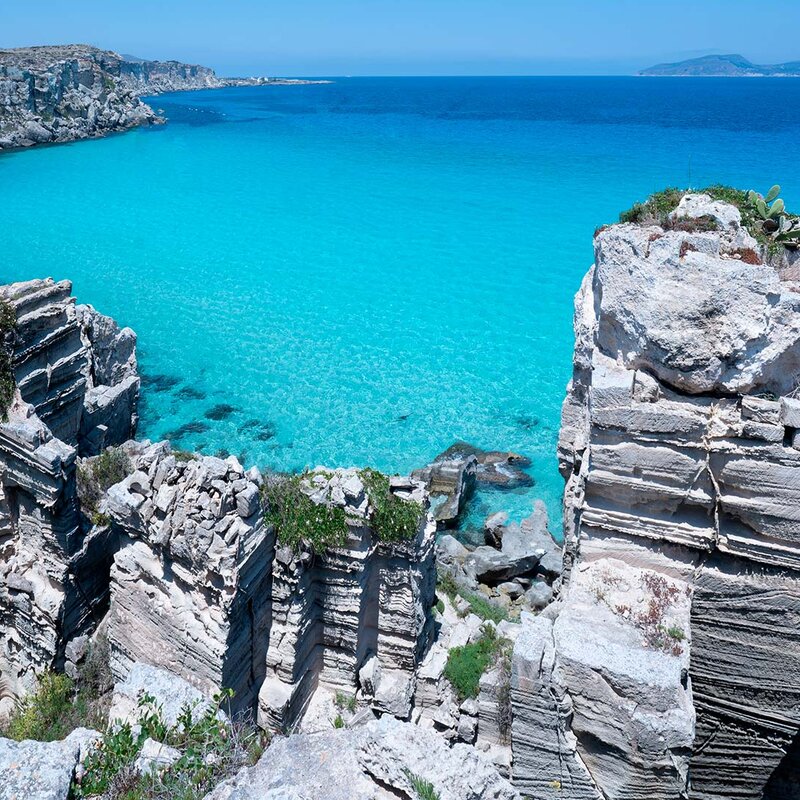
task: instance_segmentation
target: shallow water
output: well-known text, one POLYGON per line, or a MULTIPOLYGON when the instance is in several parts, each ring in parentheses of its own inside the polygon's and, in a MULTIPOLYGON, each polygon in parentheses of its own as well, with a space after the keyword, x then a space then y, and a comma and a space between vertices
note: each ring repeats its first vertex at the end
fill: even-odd
POLYGON ((307 465, 367 465, 401 473, 423 464, 458 438, 482 447, 515 450, 531 457, 535 488, 511 495, 491 493, 478 498, 469 520, 503 507, 520 516, 539 495, 557 517, 562 485, 554 457, 560 405, 571 369, 572 297, 592 259, 592 232, 634 201, 665 185, 727 183, 763 189, 780 180, 788 202, 800 203, 800 165, 796 157, 800 119, 800 80, 771 80, 588 78, 341 79, 327 86, 236 89, 164 95, 151 101, 171 119, 169 125, 91 141, 0 156, 0 282, 47 276, 72 279, 76 296, 138 331, 141 368, 146 378, 140 433, 153 439, 172 434, 178 447, 242 454, 246 462, 296 470, 307 465))

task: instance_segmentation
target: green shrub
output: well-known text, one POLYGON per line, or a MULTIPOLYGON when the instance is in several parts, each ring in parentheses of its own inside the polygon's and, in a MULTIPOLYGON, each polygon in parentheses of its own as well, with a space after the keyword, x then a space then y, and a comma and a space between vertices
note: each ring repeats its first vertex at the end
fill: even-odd
POLYGON ((23 698, 18 704, 3 731, 3 736, 19 741, 26 739, 32 739, 40 741, 53 741, 63 738, 71 732, 67 718, 72 707, 74 685, 71 679, 65 675, 46 672, 40 676, 37 690, 23 698))
POLYGON ((374 532, 382 541, 395 542, 414 538, 418 531, 423 509, 419 503, 401 498, 391 492, 389 478, 381 472, 368 468, 359 473, 368 493, 372 507, 371 523, 374 532))
POLYGON ((469 609, 467 613, 472 612, 485 621, 491 620, 496 623, 508 619, 508 612, 503 608, 494 604, 481 595, 462 591, 462 595, 469 604, 469 609))
POLYGON ((443 572, 438 575, 437 584, 437 592, 442 593, 448 597, 452 604, 456 598, 458 596, 459 590, 457 583, 451 573, 447 572, 443 572))
POLYGON ((417 800, 440 800, 440 796, 431 782, 426 780, 405 768, 404 772, 412 788, 416 794, 417 800))
POLYGON ((308 472, 300 475, 288 476, 271 475, 266 479, 262 488, 262 498, 265 508, 264 517, 266 522, 275 526, 279 543, 290 547, 297 552, 305 542, 315 552, 323 552, 331 547, 341 547, 346 543, 349 532, 344 508, 323 503, 315 503, 301 488, 308 478, 308 472))
POLYGON ((502 649, 503 641, 492 627, 487 625, 483 629, 482 635, 476 642, 454 648, 449 651, 444 674, 453 687, 460 700, 477 697, 479 690, 479 682, 481 677, 495 660, 502 649))
POLYGON ((756 240, 772 254, 779 251, 783 246, 764 230, 762 218, 749 193, 729 186, 717 184, 700 189, 681 189, 672 187, 653 194, 644 202, 636 203, 629 209, 620 214, 619 221, 643 224, 656 224, 667 228, 676 227, 683 230, 716 230, 716 223, 709 219, 669 221, 669 215, 677 206, 684 195, 689 192, 708 194, 712 199, 734 205, 740 212, 743 225, 756 240))
POLYGON ((144 694, 139 698, 137 726, 125 723, 109 730, 87 758, 82 779, 72 785, 75 798, 101 797, 108 800, 200 800, 220 781, 247 765, 256 763, 267 743, 265 734, 248 721, 231 722, 219 718, 218 711, 222 702, 232 696, 232 692, 224 691, 215 697, 215 703, 200 715, 195 716, 195 706, 185 704, 174 727, 165 723, 161 708, 150 695, 144 694), (181 757, 163 772, 147 775, 137 775, 132 766, 148 737, 181 750, 181 757))
POLYGON ((4 300, 0 299, 0 421, 7 421, 7 412, 14 395, 15 381, 12 365, 12 358, 11 347, 7 340, 12 333, 16 325, 16 313, 14 307, 4 300))
POLYGON ((91 645, 75 682, 65 675, 46 672, 40 676, 38 689, 20 701, 0 735, 17 740, 28 739, 47 741, 62 739, 78 727, 104 728, 113 687, 113 679, 109 665, 108 643, 104 637, 99 638, 91 645))
POLYGON ((121 481, 131 473, 133 468, 128 457, 120 447, 110 447, 94 458, 86 459, 79 464, 77 472, 77 491, 82 510, 88 515, 94 524, 107 524, 108 518, 99 512, 99 506, 105 492, 113 485, 121 481))
POLYGON ((346 709, 352 713, 356 708, 356 699, 355 695, 348 694, 340 691, 336 691, 334 702, 337 708, 346 709))
POLYGON ((619 214, 619 221, 623 223, 652 224, 661 224, 666 218, 677 206, 688 190, 671 187, 653 194, 643 202, 637 202, 629 209, 619 214))

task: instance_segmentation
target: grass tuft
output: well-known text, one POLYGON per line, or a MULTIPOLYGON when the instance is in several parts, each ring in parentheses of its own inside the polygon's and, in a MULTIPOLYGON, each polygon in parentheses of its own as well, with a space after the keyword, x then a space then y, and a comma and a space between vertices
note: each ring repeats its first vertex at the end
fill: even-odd
POLYGON ((416 800, 440 800, 440 795, 431 782, 413 773, 409 770, 405 768, 404 772, 410 784, 416 795, 416 800))
POLYGON ((281 545, 286 545, 298 552, 304 543, 318 554, 332 547, 343 547, 347 540, 348 528, 344 508, 324 503, 315 503, 303 490, 303 485, 308 477, 308 472, 300 475, 286 476, 273 474, 267 477, 262 488, 262 497, 265 507, 264 517, 266 522, 275 526, 278 540, 281 545))
POLYGON ((368 493, 372 507, 371 523, 374 532, 381 541, 393 542, 412 539, 416 536, 423 510, 419 503, 401 498, 391 492, 389 478, 381 472, 367 468, 359 473, 368 493))
POLYGON ((505 640, 498 636, 493 627, 487 625, 483 627, 481 636, 476 642, 451 649, 448 654, 448 659, 444 671, 444 675, 453 687, 458 697, 462 701, 468 698, 474 698, 478 696, 480 678, 501 654, 505 645, 505 640))

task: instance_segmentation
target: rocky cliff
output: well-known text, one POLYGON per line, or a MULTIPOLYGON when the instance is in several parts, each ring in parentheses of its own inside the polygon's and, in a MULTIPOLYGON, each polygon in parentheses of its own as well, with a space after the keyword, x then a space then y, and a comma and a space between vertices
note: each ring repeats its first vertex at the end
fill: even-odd
POLYGON ((121 59, 116 54, 85 46, 31 48, 0 51, 0 149, 29 146, 35 144, 71 141, 105 134, 159 121, 154 111, 140 100, 130 77, 120 78, 121 59))
POLYGON ((579 798, 791 798, 800 791, 800 549, 796 530, 800 480, 800 405, 794 396, 800 381, 800 298, 782 259, 779 270, 741 222, 740 210, 705 195, 684 197, 663 224, 624 224, 600 231, 595 240, 595 263, 576 298, 574 375, 564 407, 559 455, 565 479, 566 585, 558 606, 551 606, 519 642, 514 655, 515 733, 521 736, 514 763, 521 786, 545 797, 564 797, 544 777, 560 770, 553 780, 579 798), (558 745, 548 735, 558 729, 558 745))
POLYGON ((143 662, 183 677, 206 694, 233 689, 233 710, 258 710, 264 727, 291 729, 314 701, 315 714, 325 714, 338 691, 357 698, 360 707, 408 718, 415 695, 416 669, 432 640, 435 573, 432 521, 423 484, 410 479, 379 479, 379 489, 365 483, 380 474, 320 470, 298 483, 272 476, 270 486, 291 485, 316 521, 316 508, 343 521, 340 533, 318 552, 305 541, 306 529, 290 544, 280 538, 280 528, 265 519, 264 480, 256 468, 245 471, 237 461, 172 452, 169 443, 134 442, 139 387, 134 334, 86 306, 75 306, 70 284, 45 280, 0 287, 5 318, 13 320, 4 344, 14 389, 0 432, 0 666, 2 689, 7 695, 23 695, 46 669, 70 669, 102 618, 115 677, 124 681, 135 664, 143 662), (409 529, 398 535, 396 510, 413 511, 409 529), (376 528, 377 508, 385 513, 380 533, 376 528))
POLYGON ((69 283, 47 280, 0 286, 0 301, 16 320, 7 342, 15 388, 9 408, 0 409, 6 420, 0 424, 0 584, 0 678, 12 693, 20 693, 34 684, 37 674, 47 669, 64 667, 70 642, 93 629, 107 606, 110 559, 106 528, 84 526, 77 501, 77 457, 129 438, 135 431, 139 384, 134 353, 135 335, 87 306, 76 307, 69 283))
POLYGON ((165 92, 234 86, 307 82, 260 78, 219 78, 211 68, 172 61, 148 61, 85 45, 63 45, 0 50, 0 150, 46 143, 64 142, 99 136, 137 126, 163 122, 149 106, 140 100, 140 96, 165 92))

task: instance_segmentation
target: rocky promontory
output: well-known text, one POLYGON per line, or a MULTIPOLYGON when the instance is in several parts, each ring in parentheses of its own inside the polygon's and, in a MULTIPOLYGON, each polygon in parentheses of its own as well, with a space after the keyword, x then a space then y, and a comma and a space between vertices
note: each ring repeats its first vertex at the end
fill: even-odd
POLYGON ((139 97, 167 92, 237 86, 310 83, 309 81, 263 78, 220 78, 208 67, 171 61, 149 61, 86 45, 62 45, 0 50, 0 150, 42 144, 78 140, 164 121, 139 97))

